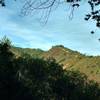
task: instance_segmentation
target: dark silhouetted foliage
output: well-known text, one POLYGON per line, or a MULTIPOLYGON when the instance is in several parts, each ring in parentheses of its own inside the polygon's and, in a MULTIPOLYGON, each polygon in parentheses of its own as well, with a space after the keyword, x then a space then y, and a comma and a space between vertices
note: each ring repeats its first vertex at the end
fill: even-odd
MULTIPOLYGON (((79 2, 84 1, 90 5, 91 11, 86 14, 84 19, 87 21, 90 19, 91 19, 96 22, 96 27, 100 28, 100 8, 99 10, 100 4, 100 0, 24 0, 23 3, 23 5, 21 10, 21 14, 24 15, 24 16, 35 12, 38 11, 41 13, 42 10, 42 14, 40 16, 40 22, 42 22, 47 23, 48 19, 48 18, 50 14, 53 9, 58 8, 56 7, 64 3, 66 4, 70 3, 73 10, 72 9, 72 14, 71 14, 73 17, 73 11, 76 6, 77 8, 82 4, 79 2)), ((2 7, 6 6, 6 0, 0 0, 0 4, 2 7)), ((16 1, 18 0, 14 0, 12 1, 16 1)))
POLYGON ((85 75, 77 71, 69 71, 63 70, 62 66, 57 63, 56 62, 53 58, 52 60, 51 58, 46 60, 38 58, 32 58, 32 57, 28 55, 24 55, 17 58, 14 55, 10 50, 11 45, 8 39, 7 38, 3 38, 3 39, 0 43, 0 99, 3 100, 100 100, 100 89, 99 84, 93 81, 89 81, 85 75))

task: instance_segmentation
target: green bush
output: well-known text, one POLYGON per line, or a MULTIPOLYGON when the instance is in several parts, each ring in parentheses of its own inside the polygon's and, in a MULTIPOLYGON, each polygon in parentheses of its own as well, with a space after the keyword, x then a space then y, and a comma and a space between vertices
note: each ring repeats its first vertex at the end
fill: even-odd
POLYGON ((67 71, 63 70, 62 66, 57 63, 55 59, 48 59, 46 60, 37 58, 33 58, 28 55, 24 55, 18 58, 17 59, 11 51, 10 52, 11 45, 8 41, 7 39, 2 39, 4 40, 0 42, 0 99, 3 100, 100 100, 100 88, 98 84, 92 81, 89 81, 85 75, 77 71, 67 71))

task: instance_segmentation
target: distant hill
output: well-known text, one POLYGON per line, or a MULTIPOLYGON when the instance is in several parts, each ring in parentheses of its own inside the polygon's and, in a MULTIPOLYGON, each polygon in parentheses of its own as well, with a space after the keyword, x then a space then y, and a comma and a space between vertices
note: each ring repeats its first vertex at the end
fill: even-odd
POLYGON ((17 57, 22 56, 20 55, 26 54, 31 55, 33 57, 38 57, 42 58, 41 57, 45 59, 50 58, 55 58, 56 60, 59 64, 63 64, 63 68, 66 70, 78 70, 87 75, 89 79, 92 79, 100 83, 100 56, 87 56, 80 53, 76 51, 74 51, 64 47, 65 46, 59 45, 57 46, 53 46, 50 50, 46 51, 44 51, 39 49, 35 49, 25 48, 14 47, 11 49, 14 53, 16 56, 17 57))
POLYGON ((18 57, 25 54, 30 55, 34 57, 41 57, 44 52, 43 50, 38 49, 24 48, 16 47, 12 47, 11 51, 18 57))

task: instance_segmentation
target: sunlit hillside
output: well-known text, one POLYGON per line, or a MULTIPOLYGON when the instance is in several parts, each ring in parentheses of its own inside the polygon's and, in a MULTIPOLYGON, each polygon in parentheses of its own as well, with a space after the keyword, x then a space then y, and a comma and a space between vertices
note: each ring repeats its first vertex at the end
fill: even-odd
POLYGON ((27 54, 32 56, 33 57, 38 57, 46 59, 49 58, 55 58, 58 63, 63 64, 63 68, 66 70, 77 70, 81 71, 81 72, 86 74, 90 80, 92 79, 100 83, 100 56, 87 56, 80 53, 76 51, 73 51, 69 49, 64 47, 65 46, 59 45, 57 46, 53 46, 50 50, 46 51, 43 51, 39 49, 20 48, 16 47, 12 48, 12 50, 16 55, 18 57, 24 54, 27 54))

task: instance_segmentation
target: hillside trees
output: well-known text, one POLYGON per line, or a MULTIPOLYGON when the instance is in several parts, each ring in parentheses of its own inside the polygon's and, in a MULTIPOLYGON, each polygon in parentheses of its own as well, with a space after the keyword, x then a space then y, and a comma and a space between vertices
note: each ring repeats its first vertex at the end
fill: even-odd
POLYGON ((20 71, 22 75, 21 75, 20 79, 23 83, 24 82, 26 87, 29 87, 32 92, 33 96, 34 99, 39 100, 43 100, 41 99, 48 100, 82 100, 99 100, 100 98, 100 93, 99 95, 100 89, 99 84, 92 81, 89 81, 86 76, 86 75, 79 73, 81 72, 75 71, 69 71, 63 70, 61 65, 57 64, 55 60, 54 59, 42 60, 44 59, 29 58, 25 57, 27 58, 20 58, 21 63, 23 61, 25 62, 20 66, 23 66, 20 71))
POLYGON ((0 98, 2 98, 4 100, 16 100, 20 99, 19 100, 21 99, 28 100, 29 97, 27 99, 28 94, 29 96, 28 90, 28 88, 24 87, 23 83, 22 83, 19 81, 18 80, 17 73, 18 69, 16 65, 16 61, 14 55, 10 50, 11 46, 10 42, 5 36, 0 42, 0 98))
POLYGON ((11 46, 9 41, 7 38, 3 38, 1 42, 0 43, 0 98, 2 98, 4 100, 100 100, 100 88, 99 84, 92 81, 89 81, 85 75, 77 71, 73 71, 63 70, 62 65, 59 65, 56 61, 56 60, 50 58, 50 59, 45 60, 41 58, 35 58, 31 57, 28 55, 21 56, 16 58, 16 57, 10 50, 11 46))

